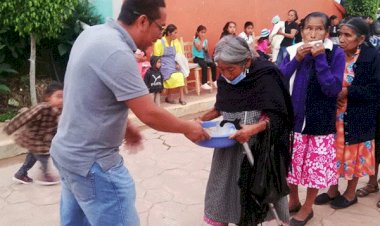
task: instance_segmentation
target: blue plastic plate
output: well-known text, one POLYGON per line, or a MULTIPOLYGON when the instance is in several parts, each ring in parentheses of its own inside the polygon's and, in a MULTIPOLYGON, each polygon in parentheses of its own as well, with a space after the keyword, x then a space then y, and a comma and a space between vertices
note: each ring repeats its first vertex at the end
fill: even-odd
MULTIPOLYGON (((210 134, 211 138, 212 139, 200 141, 196 143, 200 146, 210 148, 224 148, 229 147, 234 145, 237 141, 233 139, 229 139, 230 136, 234 134, 236 130, 233 124, 229 123, 227 123, 223 126, 229 129, 227 130, 229 131, 225 131, 221 134, 210 134)), ((211 129, 214 127, 219 127, 220 121, 206 121, 202 122, 202 127, 206 129, 211 129)))

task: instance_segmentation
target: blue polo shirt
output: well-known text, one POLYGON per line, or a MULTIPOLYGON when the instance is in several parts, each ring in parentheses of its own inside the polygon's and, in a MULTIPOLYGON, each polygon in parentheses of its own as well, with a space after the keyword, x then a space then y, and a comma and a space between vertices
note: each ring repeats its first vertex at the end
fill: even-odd
POLYGON ((106 171, 121 160, 119 149, 125 134, 128 111, 125 101, 148 94, 148 90, 140 75, 134 55, 136 46, 130 35, 114 20, 109 20, 104 24, 91 27, 82 32, 73 45, 65 76, 63 109, 59 124, 57 133, 53 140, 50 152, 53 159, 63 168, 86 177, 93 164, 97 163, 106 171))

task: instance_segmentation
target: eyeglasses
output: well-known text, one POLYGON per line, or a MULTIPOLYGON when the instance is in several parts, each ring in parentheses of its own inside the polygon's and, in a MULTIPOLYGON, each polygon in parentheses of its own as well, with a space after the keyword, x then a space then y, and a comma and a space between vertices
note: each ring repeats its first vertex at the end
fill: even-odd
POLYGON ((159 24, 155 21, 148 20, 154 23, 158 28, 161 32, 165 30, 165 26, 163 26, 159 24))
POLYGON ((133 10, 133 14, 138 15, 136 16, 140 16, 145 15, 151 23, 154 23, 161 32, 164 30, 165 30, 165 26, 163 26, 159 24, 154 20, 151 20, 147 15, 139 13, 140 12, 134 11, 133 10))

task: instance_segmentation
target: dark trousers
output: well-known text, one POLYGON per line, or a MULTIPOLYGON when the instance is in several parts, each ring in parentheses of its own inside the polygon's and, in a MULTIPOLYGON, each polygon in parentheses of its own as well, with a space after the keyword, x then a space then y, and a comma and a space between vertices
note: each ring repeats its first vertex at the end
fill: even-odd
POLYGON ((48 162, 50 155, 32 154, 34 153, 29 152, 27 155, 23 164, 21 167, 16 173, 17 176, 27 176, 29 170, 33 167, 37 160, 38 161, 41 163, 41 169, 45 174, 47 171, 48 162))
POLYGON ((214 62, 207 62, 202 58, 195 57, 193 60, 193 62, 198 64, 201 67, 202 71, 202 84, 208 83, 207 82, 207 67, 209 66, 211 68, 212 76, 212 80, 215 81, 216 79, 216 66, 214 62))

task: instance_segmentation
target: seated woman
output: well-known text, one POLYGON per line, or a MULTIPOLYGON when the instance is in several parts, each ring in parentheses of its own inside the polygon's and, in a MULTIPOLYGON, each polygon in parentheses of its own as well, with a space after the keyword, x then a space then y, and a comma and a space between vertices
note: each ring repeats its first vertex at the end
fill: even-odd
MULTIPOLYGON (((246 162, 243 147, 240 143, 248 142, 251 146, 257 134, 268 129, 268 121, 270 126, 271 139, 275 152, 273 160, 282 171, 278 179, 282 182, 282 187, 277 186, 275 190, 281 194, 274 204, 282 221, 288 223, 289 215, 286 195, 288 190, 286 183, 287 170, 290 163, 289 138, 293 123, 293 115, 290 97, 281 78, 281 72, 270 62, 256 57, 252 49, 245 40, 239 37, 228 35, 220 40, 215 49, 215 59, 222 75, 217 80, 218 88, 215 107, 198 118, 203 121, 210 120, 222 116, 224 120, 240 120, 243 128, 230 137, 240 142, 231 147, 219 149, 215 149, 211 165, 210 174, 206 190, 205 205, 205 221, 211 225, 227 225, 231 223, 242 225, 250 225, 258 222, 252 222, 252 214, 258 214, 250 208, 251 201, 249 192, 250 188, 238 184, 238 180, 245 174, 241 163, 246 162)), ((258 149, 251 148, 253 153, 258 149)))
POLYGON ((167 89, 167 96, 165 100, 167 103, 174 104, 178 103, 174 99, 174 92, 179 88, 179 103, 186 106, 186 102, 184 99, 184 92, 185 78, 184 74, 180 72, 179 65, 175 62, 175 57, 177 53, 183 53, 180 42, 177 38, 177 27, 173 24, 169 24, 166 28, 163 33, 163 37, 155 42, 153 50, 153 56, 161 56, 161 66, 160 70, 163 76, 164 80, 164 88, 167 89))
POLYGON ((206 54, 208 54, 208 40, 207 40, 205 35, 207 30, 205 26, 201 25, 199 25, 195 34, 195 37, 193 42, 192 51, 192 56, 194 57, 193 62, 198 64, 202 69, 202 83, 201 88, 207 90, 213 89, 210 85, 214 85, 216 88, 216 66, 214 62, 213 62, 211 58, 205 58, 206 54), (207 69, 208 65, 211 69, 212 73, 212 80, 215 82, 212 84, 207 84, 207 69))
POLYGON ((236 35, 235 31, 236 33, 236 23, 233 21, 228 21, 230 22, 226 22, 226 24, 224 26, 220 36, 220 39, 227 35, 231 35, 235 36, 236 35))

